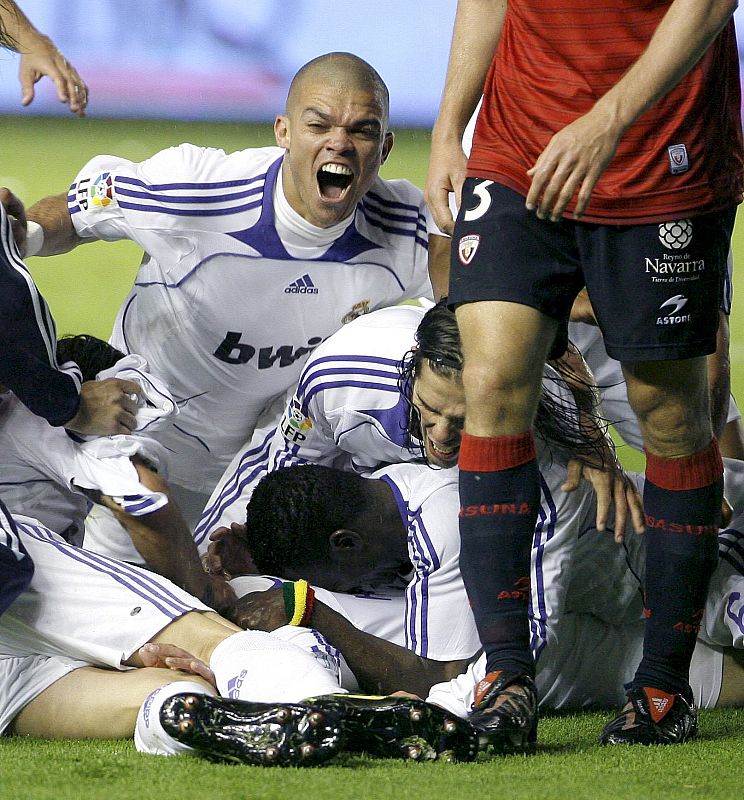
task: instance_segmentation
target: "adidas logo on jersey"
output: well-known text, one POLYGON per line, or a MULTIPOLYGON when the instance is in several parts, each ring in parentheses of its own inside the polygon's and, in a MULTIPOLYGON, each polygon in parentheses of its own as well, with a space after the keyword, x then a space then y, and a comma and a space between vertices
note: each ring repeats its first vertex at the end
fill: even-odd
POLYGON ((289 284, 284 291, 285 293, 318 294, 319 290, 315 287, 308 273, 289 284))

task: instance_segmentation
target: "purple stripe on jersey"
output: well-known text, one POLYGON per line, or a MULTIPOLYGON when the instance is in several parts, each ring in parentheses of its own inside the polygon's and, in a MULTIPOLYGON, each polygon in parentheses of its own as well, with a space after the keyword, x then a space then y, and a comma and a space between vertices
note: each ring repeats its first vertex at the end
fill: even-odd
POLYGON ((395 369, 394 377, 397 381, 400 360, 360 355, 348 355, 344 356, 328 356, 315 358, 305 366, 298 382, 297 396, 301 396, 309 383, 317 377, 332 373, 318 369, 320 365, 329 363, 348 362, 353 365, 347 368, 348 372, 352 374, 361 371, 356 367, 369 363, 374 365, 391 367, 395 369))
POLYGON ((535 529, 535 535, 533 541, 533 548, 536 552, 535 559, 535 576, 538 612, 536 615, 534 606, 535 600, 531 593, 530 600, 530 606, 531 626, 533 630, 533 639, 531 643, 535 660, 538 658, 547 641, 546 626, 547 612, 546 614, 543 564, 545 545, 555 534, 557 515, 556 507, 549 488, 541 474, 540 479, 543 501, 540 508, 540 519, 535 529), (544 506, 548 507, 547 514, 544 506))
POLYGON ((43 527, 22 523, 18 526, 25 534, 54 547, 57 551, 73 560, 107 576, 122 586, 150 603, 167 616, 173 619, 195 608, 187 605, 154 577, 154 573, 150 573, 94 553, 80 549, 59 540, 50 530, 43 527))
MULTIPOLYGON (((428 634, 429 588, 429 580, 432 573, 439 569, 441 565, 438 556, 429 536, 419 511, 411 520, 409 527, 409 551, 417 556, 411 560, 415 568, 415 576, 406 590, 406 600, 410 595, 415 600, 415 592, 420 590, 421 604, 420 616, 421 632, 421 645, 417 652, 423 657, 427 657, 429 638, 428 634)), ((411 607, 412 623, 415 624, 416 606, 415 601, 411 607)))
POLYGON ((738 556, 739 563, 738 570, 742 571, 741 565, 744 560, 744 544, 742 541, 744 534, 734 529, 727 529, 719 534, 718 539, 719 556, 726 556, 729 563, 734 563, 735 558, 734 553, 738 556))
POLYGON ((386 225, 379 221, 372 218, 365 208, 361 208, 361 213, 369 224, 382 230, 387 233, 409 237, 413 237, 417 244, 421 245, 424 249, 428 249, 428 239, 420 237, 416 230, 403 230, 386 225))
POLYGON ((730 592, 726 608, 726 616, 734 622, 742 634, 744 634, 744 609, 740 605, 738 613, 733 612, 733 605, 742 599, 739 592, 730 592))
POLYGON ((207 452, 211 452, 209 447, 203 439, 196 435, 188 432, 174 423, 173 426, 174 428, 184 435, 200 443, 204 448, 207 452))
POLYGON ((440 568, 440 561, 425 526, 420 510, 412 513, 399 488, 390 476, 382 475, 381 479, 391 488, 403 522, 408 531, 407 540, 411 559, 416 574, 406 590, 406 606, 408 607, 410 598, 410 614, 406 613, 408 623, 405 637, 411 639, 410 649, 425 657, 428 652, 428 621, 429 599, 428 587, 430 574, 440 568), (421 633, 421 643, 417 644, 416 619, 420 619, 421 633), (420 588, 420 611, 418 610, 417 583, 420 588))
POLYGON ((732 555, 730 551, 727 550, 723 552, 719 551, 719 558, 726 561, 728 563, 735 569, 737 573, 744 575, 744 566, 741 561, 741 560, 732 555))
POLYGON ((170 215, 174 216, 207 217, 225 216, 244 212, 258 207, 262 204, 260 198, 259 200, 241 205, 227 208, 213 209, 189 209, 167 208, 160 206, 152 206, 118 200, 118 204, 120 208, 129 210, 170 215))
POLYGON ((339 650, 335 647, 321 634, 317 630, 310 628, 310 632, 318 644, 312 648, 314 652, 319 652, 328 656, 334 661, 337 673, 340 671, 341 664, 340 659, 341 655, 339 650))
POLYGON ((314 386, 308 391, 303 400, 302 409, 304 413, 307 413, 307 405, 318 392, 342 387, 370 389, 378 391, 383 391, 391 393, 399 393, 397 385, 393 386, 361 380, 351 380, 348 379, 340 381, 332 381, 314 386))
POLYGON ((204 182, 200 183, 192 182, 150 184, 138 179, 121 175, 115 175, 114 179, 116 183, 124 183, 135 186, 138 186, 149 191, 190 190, 213 190, 236 187, 247 187, 255 183, 264 182, 267 172, 247 180, 243 179, 236 179, 218 182, 204 182))
POLYGON ((416 217, 404 216, 383 210, 374 205, 363 200, 362 204, 365 210, 371 214, 375 214, 385 220, 392 222, 399 222, 405 225, 410 225, 414 226, 416 230, 426 234, 426 222, 424 217, 419 214, 416 217))
POLYGON ((128 496, 123 499, 122 508, 128 513, 134 516, 142 516, 154 512, 168 503, 166 498, 159 499, 150 497, 131 498, 128 496))
POLYGON ((200 517, 194 531, 194 539, 198 544, 204 539, 215 519, 219 518, 223 512, 240 494, 243 487, 252 479, 251 475, 246 479, 243 473, 252 468, 265 468, 270 443, 273 438, 276 429, 272 429, 257 447, 247 450, 240 459, 231 477, 227 479, 218 497, 206 506, 200 517))
POLYGON ((0 502, 0 544, 10 548, 19 558, 23 556, 25 551, 21 544, 20 539, 18 535, 16 523, 1 501, 0 502))
POLYGON ((201 204, 205 205, 230 202, 248 197, 254 197, 262 194, 263 186, 256 187, 239 192, 228 194, 222 194, 218 196, 182 196, 160 195, 149 192, 137 191, 119 187, 117 181, 117 201, 121 196, 143 200, 148 200, 160 204, 156 210, 164 210, 165 206, 177 205, 201 204))
POLYGON ((376 192, 370 191, 364 196, 376 201, 381 205, 391 208, 395 208, 409 211, 420 216, 420 207, 412 204, 408 204, 398 201, 394 201, 384 198, 376 192))

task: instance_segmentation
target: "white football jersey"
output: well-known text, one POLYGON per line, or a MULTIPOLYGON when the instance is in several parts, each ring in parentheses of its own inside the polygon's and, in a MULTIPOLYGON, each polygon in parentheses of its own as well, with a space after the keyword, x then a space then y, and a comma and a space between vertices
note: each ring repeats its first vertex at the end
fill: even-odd
MULTIPOLYGON (((235 456, 214 490, 194 530, 194 537, 201 552, 207 550, 209 533, 219 527, 245 521, 246 505, 256 485, 265 474, 278 468, 301 463, 312 463, 360 472, 375 468, 382 464, 424 460, 416 441, 408 442, 409 407, 400 390, 400 364, 405 355, 415 344, 415 333, 427 308, 407 305, 379 310, 345 325, 313 352, 303 370, 296 388, 276 399, 262 415, 250 440, 235 456)), ((545 367, 544 381, 553 398, 573 408, 573 401, 565 384, 552 367, 545 367)))
MULTIPOLYGON (((405 646, 421 655, 441 660, 466 658, 480 649, 480 643, 459 569, 460 540, 458 514, 460 506, 457 469, 441 470, 418 464, 398 464, 384 467, 370 476, 382 479, 392 488, 404 523, 407 529, 409 554, 414 570, 406 589, 405 646)), ((565 607, 567 586, 564 580, 580 533, 594 528, 596 509, 593 490, 584 484, 568 495, 559 489, 566 476, 565 468, 558 464, 551 464, 543 455, 540 459, 541 475, 541 504, 532 544, 530 609, 531 648, 537 659, 550 638, 550 623, 565 607)))
POLYGON ((383 463, 396 463, 421 457, 418 449, 407 447, 408 405, 399 390, 399 365, 404 355, 415 343, 414 335, 426 310, 419 306, 404 305, 379 310, 356 319, 334 334, 313 352, 303 370, 296 388, 276 399, 261 417, 252 437, 235 456, 215 488, 194 531, 195 541, 202 552, 208 546, 208 534, 218 527, 245 521, 245 508, 256 485, 265 474, 278 468, 306 462, 356 471, 372 469, 383 463))
POLYGON ((111 341, 120 349, 145 355, 153 373, 166 381, 180 408, 180 416, 168 430, 154 434, 172 453, 170 481, 194 491, 210 492, 241 445, 249 439, 259 415, 269 400, 296 384, 307 357, 326 337, 357 316, 408 298, 431 295, 427 266, 428 230, 434 230, 420 190, 408 182, 378 179, 350 218, 328 230, 313 227, 289 207, 281 187, 282 148, 260 148, 231 153, 184 144, 161 152, 140 164, 109 156, 96 157, 83 168, 69 192, 69 208, 77 233, 83 238, 135 240, 146 252, 133 288, 120 309, 111 341))

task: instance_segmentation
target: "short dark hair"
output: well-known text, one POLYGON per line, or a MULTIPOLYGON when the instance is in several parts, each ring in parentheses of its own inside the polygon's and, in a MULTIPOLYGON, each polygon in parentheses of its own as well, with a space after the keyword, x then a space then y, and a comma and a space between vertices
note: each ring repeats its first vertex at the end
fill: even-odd
POLYGON ((60 365, 73 360, 81 369, 83 381, 95 380, 96 376, 100 371, 110 368, 119 360, 124 357, 123 353, 108 343, 94 336, 86 334, 64 336, 57 341, 56 352, 57 361, 60 365))
POLYGON ((334 84, 365 89, 378 97, 386 126, 389 115, 389 91, 383 79, 370 64, 354 54, 346 52, 330 52, 314 58, 301 67, 292 79, 288 92, 285 110, 288 114, 294 97, 300 87, 307 78, 320 79, 334 84))
POLYGON ((246 539, 254 564, 261 573, 281 577, 287 569, 301 569, 307 563, 324 559, 328 555, 330 534, 339 529, 350 526, 359 513, 364 510, 366 503, 360 482, 366 480, 359 475, 319 465, 303 464, 279 469, 269 473, 258 483, 247 506, 246 539))

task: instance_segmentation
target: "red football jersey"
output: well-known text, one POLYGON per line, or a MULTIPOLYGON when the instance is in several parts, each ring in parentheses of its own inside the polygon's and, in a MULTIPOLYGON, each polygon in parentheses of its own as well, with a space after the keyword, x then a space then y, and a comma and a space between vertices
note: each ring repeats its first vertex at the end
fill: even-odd
MULTIPOLYGON (((467 174, 492 179, 526 195, 531 182, 526 174, 555 132, 589 110, 640 56, 670 4, 670 0, 613 0, 605 6, 571 0, 509 0, 502 36, 486 80, 483 105, 478 118, 467 174)), ((733 19, 714 41, 700 61, 680 83, 637 120, 625 134, 614 157, 599 180, 583 220, 591 222, 625 224, 652 222, 709 212, 741 202, 744 183, 738 57, 733 19)))

